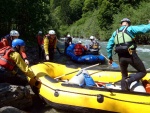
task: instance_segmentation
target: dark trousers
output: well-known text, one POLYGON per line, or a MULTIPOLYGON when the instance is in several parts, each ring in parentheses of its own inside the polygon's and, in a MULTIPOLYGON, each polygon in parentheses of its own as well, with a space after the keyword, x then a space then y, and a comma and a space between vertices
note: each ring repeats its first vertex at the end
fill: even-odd
POLYGON ((39 58, 39 60, 44 60, 44 50, 42 45, 38 45, 39 58))
POLYGON ((122 76, 121 87, 123 90, 126 89, 125 86, 125 80, 128 76, 128 72, 127 69, 129 64, 137 70, 137 73, 130 77, 129 76, 128 83, 130 84, 135 81, 138 81, 143 78, 146 74, 147 73, 145 67, 143 63, 136 53, 135 51, 129 56, 128 54, 128 57, 119 56, 119 60, 122 76))
POLYGON ((66 51, 69 45, 69 44, 65 42, 65 46, 64 53, 66 56, 66 51))
POLYGON ((50 60, 48 61, 52 62, 54 59, 54 48, 50 48, 48 49, 49 51, 49 58, 50 60))

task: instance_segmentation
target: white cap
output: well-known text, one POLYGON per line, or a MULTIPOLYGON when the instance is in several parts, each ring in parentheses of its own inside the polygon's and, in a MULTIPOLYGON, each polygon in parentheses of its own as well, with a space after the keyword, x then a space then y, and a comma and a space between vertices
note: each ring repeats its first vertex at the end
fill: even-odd
POLYGON ((95 39, 95 37, 94 36, 90 36, 90 39, 95 39))
POLYGON ((56 34, 54 30, 50 30, 49 33, 51 35, 52 35, 56 34))

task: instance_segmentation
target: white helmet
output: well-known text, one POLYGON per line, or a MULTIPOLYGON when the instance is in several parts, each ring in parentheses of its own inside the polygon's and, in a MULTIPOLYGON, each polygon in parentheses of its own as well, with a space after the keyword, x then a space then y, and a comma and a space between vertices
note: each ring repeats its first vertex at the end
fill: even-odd
POLYGON ((15 30, 11 30, 10 32, 10 36, 19 36, 19 32, 15 30))
POLYGON ((79 39, 78 43, 82 43, 79 39))
POLYGON ((95 39, 95 37, 94 36, 90 36, 90 39, 95 39))
POLYGON ((54 30, 50 30, 49 33, 51 35, 52 35, 56 34, 54 30))
POLYGON ((67 36, 67 37, 71 37, 69 33, 67 36))
POLYGON ((42 31, 39 31, 38 34, 42 34, 42 31))

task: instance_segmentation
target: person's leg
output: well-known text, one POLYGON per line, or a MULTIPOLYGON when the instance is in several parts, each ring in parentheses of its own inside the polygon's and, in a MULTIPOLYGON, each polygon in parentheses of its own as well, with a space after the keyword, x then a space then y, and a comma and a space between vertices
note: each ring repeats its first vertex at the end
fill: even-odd
POLYGON ((41 60, 44 61, 45 59, 45 54, 43 53, 45 53, 43 48, 42 47, 41 54, 41 60))
POLYGON ((41 60, 41 47, 42 46, 38 45, 38 50, 39 56, 39 60, 41 60))
POLYGON ((119 59, 120 67, 122 75, 121 86, 122 90, 127 90, 127 87, 125 81, 128 75, 128 71, 127 70, 128 66, 128 62, 129 58, 120 57, 119 59))
POLYGON ((68 45, 66 42, 65 45, 64 53, 66 56, 66 52, 68 45))
POLYGON ((143 63, 136 53, 134 52, 132 56, 133 56, 130 64, 131 65, 137 70, 137 73, 130 77, 128 81, 130 84, 135 81, 138 81, 142 79, 146 74, 147 73, 145 67, 143 63))
POLYGON ((49 48, 49 55, 50 61, 51 63, 54 59, 54 48, 49 48))

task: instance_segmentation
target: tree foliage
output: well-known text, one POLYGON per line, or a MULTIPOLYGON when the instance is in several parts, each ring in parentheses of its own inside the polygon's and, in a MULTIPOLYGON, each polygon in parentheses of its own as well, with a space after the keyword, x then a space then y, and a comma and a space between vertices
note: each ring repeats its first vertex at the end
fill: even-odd
POLYGON ((18 30, 22 37, 27 40, 31 40, 40 29, 45 33, 52 29, 56 30, 58 36, 63 36, 69 33, 73 36, 76 36, 88 38, 90 35, 94 35, 98 38, 102 40, 108 40, 111 35, 113 31, 119 27, 120 20, 125 17, 131 18, 132 24, 146 24, 148 19, 150 19, 150 15, 149 11, 150 7, 150 2, 147 0, 1 0, 0 3, 0 31, 1 31, 0 35, 1 37, 9 33, 13 29, 18 30))

